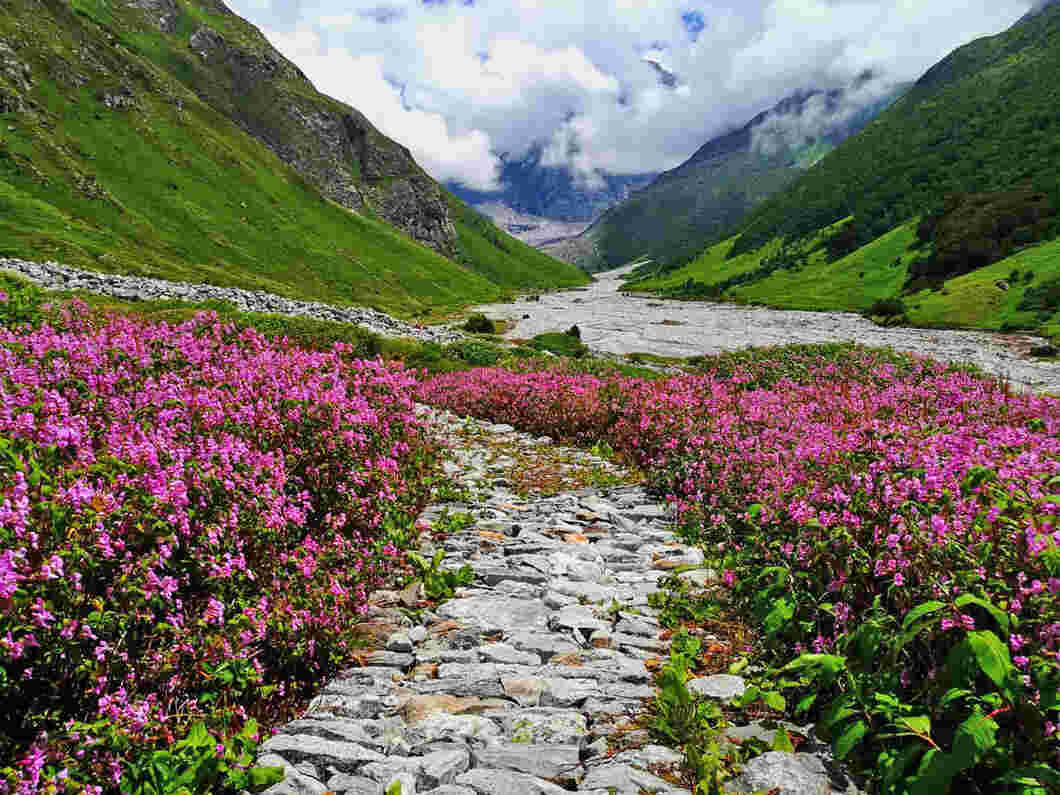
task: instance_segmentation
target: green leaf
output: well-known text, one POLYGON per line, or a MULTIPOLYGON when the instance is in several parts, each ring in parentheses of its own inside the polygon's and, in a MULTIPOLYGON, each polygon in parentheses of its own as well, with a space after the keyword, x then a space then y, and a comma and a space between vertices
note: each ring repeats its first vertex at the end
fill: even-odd
POLYGON ((1007 635, 1010 631, 1010 618, 1007 612, 1002 610, 987 600, 981 598, 971 594, 964 594, 958 598, 955 602, 956 607, 961 608, 969 604, 973 604, 983 608, 995 619, 1002 630, 1007 635))
POLYGON ((910 795, 948 795, 953 777, 957 774, 952 764, 949 755, 935 748, 930 748, 924 755, 919 766, 917 779, 910 789, 910 795))
POLYGON ((907 613, 903 621, 902 627, 903 631, 909 629, 911 625, 924 616, 934 613, 946 607, 945 603, 937 601, 929 601, 917 606, 907 613))
POLYGON ((954 764, 960 772, 972 767, 989 751, 997 745, 996 732, 999 724, 981 713, 974 713, 958 727, 954 740, 952 756, 954 764))
POLYGON ((1012 664, 1008 647, 992 632, 986 631, 970 632, 966 638, 970 648, 981 670, 996 684, 1003 694, 1010 702, 1015 700, 1015 695, 1010 685, 1011 677, 1018 672, 1012 664))
POLYGON ((1060 771, 1043 763, 1031 766, 1012 770, 994 781, 995 784, 1016 784, 1026 786, 1037 786, 1049 788, 1055 791, 1060 791, 1060 771))
POLYGON ((925 750, 925 745, 921 743, 911 743, 903 748, 886 770, 883 780, 885 790, 891 787, 905 776, 906 771, 909 767, 925 750))
POLYGON ((256 767, 248 769, 249 782, 248 789, 255 793, 260 792, 284 780, 284 768, 277 766, 268 766, 264 767, 256 767))
POLYGON ((807 711, 815 703, 817 696, 816 692, 807 696, 800 700, 796 706, 794 712, 797 715, 807 711))
POLYGON ((772 609, 765 618, 762 626, 768 635, 775 635, 787 625, 795 614, 795 604, 790 598, 785 597, 776 601, 772 609))
POLYGON ((790 736, 784 728, 777 728, 772 745, 772 750, 793 754, 795 753, 795 748, 790 736))
POLYGON ((838 759, 844 759, 863 739, 867 733, 868 729, 867 723, 863 720, 857 720, 845 729, 836 740, 833 746, 834 753, 838 759))
POLYGON ((748 667, 750 661, 746 658, 741 658, 731 664, 728 670, 729 674, 736 675, 748 667))
POLYGON ((930 736, 931 732, 931 720, 929 716, 904 716, 897 719, 896 724, 907 729, 915 734, 923 736, 930 736))
POLYGON ((783 712, 786 708, 787 703, 785 698, 779 693, 775 691, 767 691, 762 693, 761 697, 763 702, 772 709, 783 712))

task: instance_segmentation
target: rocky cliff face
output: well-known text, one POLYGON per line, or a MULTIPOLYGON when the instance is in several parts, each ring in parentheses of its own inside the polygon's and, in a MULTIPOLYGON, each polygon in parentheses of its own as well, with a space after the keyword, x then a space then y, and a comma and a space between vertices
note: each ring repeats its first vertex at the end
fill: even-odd
MULTIPOLYGON (((449 256, 456 252, 456 232, 442 188, 418 167, 408 150, 380 133, 358 110, 318 93, 304 74, 273 47, 256 28, 230 12, 222 3, 205 0, 205 5, 224 22, 223 29, 200 24, 187 37, 187 47, 195 68, 184 71, 184 80, 198 96, 264 143, 330 199, 353 211, 371 210, 415 239, 449 256)), ((142 10, 147 21, 166 33, 177 36, 188 20, 175 0, 129 0, 129 6, 142 10)))

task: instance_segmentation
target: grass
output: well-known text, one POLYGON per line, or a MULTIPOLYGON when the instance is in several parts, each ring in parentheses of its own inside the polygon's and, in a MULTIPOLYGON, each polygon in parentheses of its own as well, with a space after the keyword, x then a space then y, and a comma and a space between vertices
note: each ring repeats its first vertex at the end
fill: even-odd
MULTIPOLYGON (((911 262, 922 254, 915 247, 915 220, 900 226, 835 262, 828 262, 823 249, 808 252, 807 263, 792 269, 778 269, 760 280, 727 289, 722 300, 760 304, 783 309, 865 312, 876 300, 902 295, 911 262)), ((1002 261, 951 279, 935 290, 924 290, 903 296, 910 324, 925 327, 959 327, 989 330, 1040 329, 1051 337, 1050 328, 1058 322, 1056 314, 1046 316, 1018 308, 1026 290, 1060 275, 1060 239, 1029 247, 1002 261), (998 282, 1007 282, 1008 290, 1001 289, 998 282), (1009 278, 1014 271, 1022 275, 1017 279, 1009 278)), ((701 284, 714 284, 758 269, 765 258, 781 250, 777 240, 758 250, 727 258, 735 239, 726 240, 708 249, 692 263, 678 270, 627 284, 630 289, 679 296, 688 279, 701 284)), ((812 249, 817 241, 804 245, 803 250, 812 249)))
POLYGON ((915 254, 908 249, 914 238, 915 225, 907 223, 847 256, 832 263, 827 262, 823 251, 816 252, 809 264, 795 271, 779 270, 765 280, 733 289, 731 295, 759 303, 790 309, 830 310, 839 309, 858 311, 866 310, 875 300, 897 295, 906 278, 908 262, 915 254))

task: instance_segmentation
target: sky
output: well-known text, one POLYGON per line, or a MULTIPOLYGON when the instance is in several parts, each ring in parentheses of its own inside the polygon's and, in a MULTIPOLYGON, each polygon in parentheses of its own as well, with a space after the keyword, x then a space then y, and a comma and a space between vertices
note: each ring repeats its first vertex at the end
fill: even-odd
POLYGON ((659 172, 680 164, 707 140, 746 121, 794 91, 842 87, 870 68, 877 77, 869 94, 914 79, 956 47, 975 38, 1003 31, 1031 8, 1035 0, 459 0, 227 0, 234 11, 258 26, 275 46, 302 69, 318 89, 359 109, 384 133, 409 147, 417 161, 436 178, 483 190, 495 187, 501 155, 520 157, 535 145, 543 148, 545 165, 564 165, 586 180, 601 172, 623 174, 659 172))

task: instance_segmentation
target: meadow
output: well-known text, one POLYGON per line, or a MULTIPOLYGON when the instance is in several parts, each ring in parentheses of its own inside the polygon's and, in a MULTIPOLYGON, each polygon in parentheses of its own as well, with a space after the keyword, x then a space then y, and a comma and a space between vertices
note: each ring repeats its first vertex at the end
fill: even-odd
POLYGON ((406 535, 431 486, 436 454, 412 411, 413 375, 397 364, 363 360, 341 341, 325 352, 312 351, 225 323, 208 313, 175 325, 113 315, 101 319, 76 302, 40 316, 30 298, 0 294, 0 371, 0 712, 7 716, 0 738, 0 790, 20 792, 143 792, 260 789, 276 772, 250 767, 262 728, 284 722, 317 684, 364 644, 354 627, 373 589, 398 579, 403 559, 395 541, 406 535))
POLYGON ((1056 398, 1012 393, 1002 383, 930 361, 843 345, 757 351, 700 362, 705 373, 654 381, 553 371, 481 370, 435 377, 422 387, 422 398, 461 413, 584 444, 606 442, 641 468, 672 503, 689 539, 701 543, 729 591, 726 601, 755 628, 754 660, 765 667, 751 696, 774 708, 813 720, 836 754, 872 778, 877 793, 988 792, 1047 793, 1060 785, 1057 769, 1060 671, 1060 493, 1060 403, 1056 398))
POLYGON ((685 539, 701 544, 720 585, 689 597, 740 618, 754 639, 741 668, 752 684, 744 708, 817 724, 819 734, 880 793, 981 792, 1045 795, 1057 787, 1060 668, 1060 398, 1013 392, 973 371, 885 351, 838 344, 753 350, 690 361, 687 374, 666 377, 580 358, 503 357, 485 340, 463 343, 466 349, 386 348, 433 371, 383 361, 370 338, 336 336, 314 350, 272 318, 259 329, 210 312, 171 318, 101 313, 75 302, 44 310, 39 292, 15 286, 0 296, 0 708, 13 717, 0 738, 0 790, 20 792, 163 792, 179 781, 192 792, 260 790, 276 772, 251 766, 258 739, 293 715, 321 680, 350 662, 361 643, 355 626, 374 589, 405 584, 416 513, 439 483, 438 455, 415 416, 414 400, 608 451, 634 464, 674 506, 685 539))

